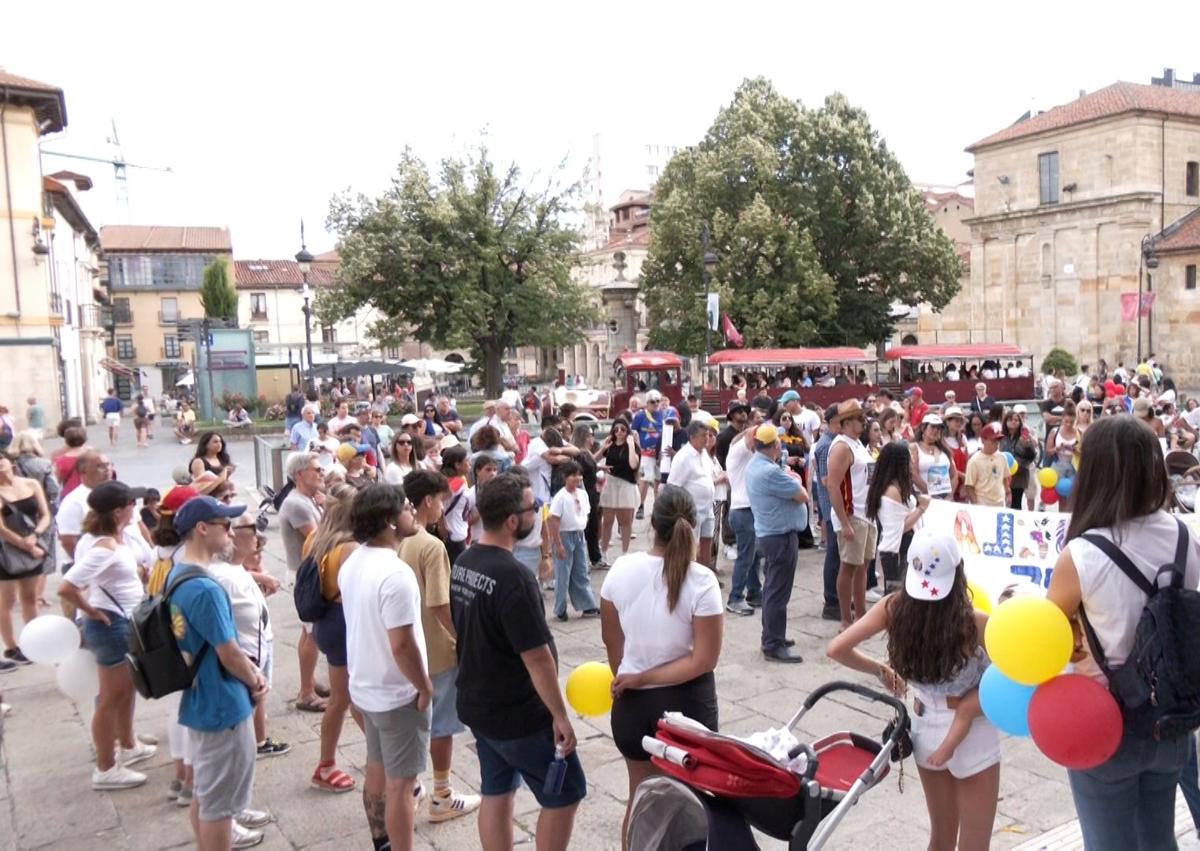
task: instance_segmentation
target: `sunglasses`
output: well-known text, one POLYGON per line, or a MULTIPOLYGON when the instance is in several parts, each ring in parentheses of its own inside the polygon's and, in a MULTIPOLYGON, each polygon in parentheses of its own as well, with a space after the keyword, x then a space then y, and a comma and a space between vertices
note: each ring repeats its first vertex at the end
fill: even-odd
POLYGON ((409 440, 398 440, 397 443, 403 446, 411 446, 413 441, 409 440))
POLYGON ((206 525, 212 525, 219 526, 227 530, 231 529, 231 522, 229 519, 221 518, 214 518, 214 519, 203 521, 206 525))

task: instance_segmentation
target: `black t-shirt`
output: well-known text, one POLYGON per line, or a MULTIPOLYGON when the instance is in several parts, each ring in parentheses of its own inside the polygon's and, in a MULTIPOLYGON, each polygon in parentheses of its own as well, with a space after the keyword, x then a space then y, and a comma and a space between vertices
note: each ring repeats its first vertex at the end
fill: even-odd
POLYGON ((294 391, 289 393, 285 400, 285 412, 287 416, 297 418, 301 416, 303 406, 305 402, 305 397, 299 391, 294 391))
POLYGON ((551 725, 551 714, 539 698, 520 654, 547 644, 557 661, 557 651, 545 618, 543 601, 535 576, 506 550, 476 543, 459 556, 451 571, 451 603, 459 667, 456 679, 458 719, 484 737, 505 740, 528 736, 551 725))
POLYGON ((609 474, 625 481, 637 484, 637 474, 629 462, 629 449, 627 444, 623 443, 618 445, 611 446, 604 455, 605 462, 609 468, 609 474))
POLYGON ((718 434, 715 445, 715 455, 723 470, 727 465, 727 458, 729 450, 734 439, 739 432, 732 424, 727 424, 718 434))

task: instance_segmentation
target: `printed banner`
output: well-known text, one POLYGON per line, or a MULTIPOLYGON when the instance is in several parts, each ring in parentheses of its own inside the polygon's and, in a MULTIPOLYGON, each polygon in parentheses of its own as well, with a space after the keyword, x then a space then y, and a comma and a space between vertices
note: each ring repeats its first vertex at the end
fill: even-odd
POLYGON ((720 294, 715 292, 710 292, 707 295, 706 312, 707 311, 706 319, 708 329, 714 331, 720 331, 720 294))
POLYGON ((1121 293, 1122 322, 1133 322, 1139 315, 1144 318, 1150 316, 1152 308, 1155 302, 1157 293, 1153 291, 1142 293, 1139 311, 1139 293, 1121 293))
POLYGON ((1014 583, 1031 583, 1043 592, 1049 585, 1056 561, 1065 544, 1070 514, 1017 511, 933 499, 926 513, 924 524, 933 529, 951 531, 959 544, 967 574, 994 602, 1003 590, 1014 583))

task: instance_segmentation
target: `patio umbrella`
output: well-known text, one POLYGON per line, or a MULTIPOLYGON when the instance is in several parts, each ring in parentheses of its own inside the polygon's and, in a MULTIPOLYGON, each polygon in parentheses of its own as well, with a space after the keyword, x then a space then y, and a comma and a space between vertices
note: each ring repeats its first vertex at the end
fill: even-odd
POLYGON ((463 364, 448 361, 441 359, 429 358, 431 359, 415 359, 403 362, 401 366, 408 367, 417 372, 448 374, 458 373, 464 368, 463 364))

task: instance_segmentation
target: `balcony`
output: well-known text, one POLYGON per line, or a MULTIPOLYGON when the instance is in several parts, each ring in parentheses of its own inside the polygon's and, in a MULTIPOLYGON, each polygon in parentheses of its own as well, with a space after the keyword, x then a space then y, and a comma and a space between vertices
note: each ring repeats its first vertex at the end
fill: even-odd
POLYGON ((264 309, 260 311, 252 310, 250 317, 251 321, 262 322, 268 321, 268 312, 264 309))
POLYGON ((96 304, 79 305, 79 325, 83 328, 103 329, 108 327, 112 322, 111 311, 105 306, 96 304))

